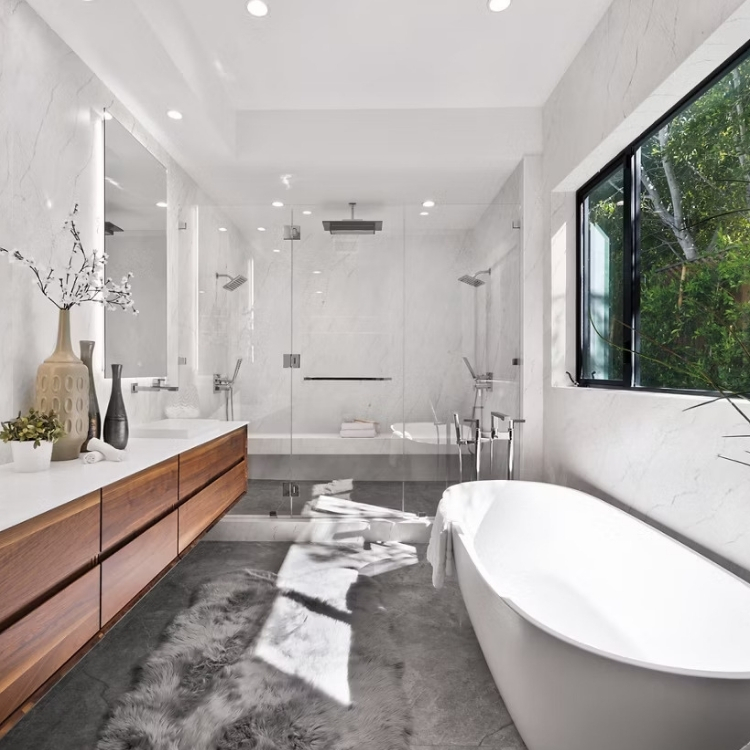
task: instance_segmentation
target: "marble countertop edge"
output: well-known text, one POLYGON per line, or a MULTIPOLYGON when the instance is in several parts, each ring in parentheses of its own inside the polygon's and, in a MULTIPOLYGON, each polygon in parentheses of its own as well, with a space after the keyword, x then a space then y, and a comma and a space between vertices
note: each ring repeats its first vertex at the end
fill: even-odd
POLYGON ((33 473, 17 473, 11 464, 0 465, 0 533, 24 522, 149 468, 201 445, 246 426, 246 421, 221 422, 219 426, 194 437, 184 439, 132 438, 127 445, 127 460, 120 462, 103 461, 95 464, 84 464, 80 459, 53 463, 48 471, 33 473))

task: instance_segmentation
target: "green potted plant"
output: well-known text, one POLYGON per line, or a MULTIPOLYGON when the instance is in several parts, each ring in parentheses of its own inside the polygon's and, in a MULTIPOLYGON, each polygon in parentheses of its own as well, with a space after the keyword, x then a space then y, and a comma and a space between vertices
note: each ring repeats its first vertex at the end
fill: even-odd
POLYGON ((4 443, 10 443, 13 459, 13 466, 16 471, 26 473, 43 471, 49 468, 54 443, 66 434, 63 426, 54 411, 44 413, 31 409, 24 417, 20 412, 16 419, 1 423, 0 438, 4 443))

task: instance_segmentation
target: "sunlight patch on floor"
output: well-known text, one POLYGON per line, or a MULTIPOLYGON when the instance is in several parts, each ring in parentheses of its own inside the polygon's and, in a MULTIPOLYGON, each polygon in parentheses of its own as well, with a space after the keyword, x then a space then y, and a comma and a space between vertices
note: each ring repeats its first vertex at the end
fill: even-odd
POLYGON ((348 606, 349 591, 360 575, 373 576, 418 562, 416 549, 408 545, 392 542, 372 545, 357 544, 345 545, 293 544, 278 574, 277 585, 279 592, 256 645, 255 656, 285 673, 298 677, 343 705, 351 705, 348 666, 352 635, 349 620, 351 612, 348 606))

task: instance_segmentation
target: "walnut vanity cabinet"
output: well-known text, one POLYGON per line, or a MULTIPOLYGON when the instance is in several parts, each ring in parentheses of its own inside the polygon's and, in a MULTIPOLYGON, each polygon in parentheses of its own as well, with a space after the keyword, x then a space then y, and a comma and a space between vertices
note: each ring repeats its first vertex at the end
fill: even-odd
POLYGON ((100 492, 94 492, 27 521, 0 533, 0 629, 8 625, 34 603, 50 594, 66 580, 80 574, 95 565, 100 549, 100 492))
POLYGON ((101 549, 105 552, 165 515, 169 510, 173 510, 178 505, 178 492, 179 458, 175 457, 102 489, 102 536, 101 549))
POLYGON ((177 512, 175 511, 139 535, 131 542, 101 563, 102 581, 101 621, 104 626, 177 557, 177 512))
POLYGON ((16 711, 23 703, 139 595, 247 490, 247 430, 243 427, 0 532, 0 724, 16 711))

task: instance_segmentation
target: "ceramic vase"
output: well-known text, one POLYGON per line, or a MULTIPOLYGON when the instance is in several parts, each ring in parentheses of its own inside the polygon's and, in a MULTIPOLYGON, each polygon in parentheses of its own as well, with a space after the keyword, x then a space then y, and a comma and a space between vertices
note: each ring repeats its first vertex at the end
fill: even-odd
POLYGON ((70 310, 60 310, 59 314, 57 344, 54 352, 38 368, 36 382, 35 409, 42 412, 54 411, 62 424, 66 435, 56 442, 52 450, 52 461, 59 461, 76 459, 88 432, 89 390, 89 379, 87 367, 73 352, 70 334, 70 310))
POLYGON ((112 389, 108 407, 104 422, 103 436, 105 442, 114 447, 122 450, 127 446, 129 435, 129 426, 122 393, 122 364, 112 364, 112 389))
POLYGON ((38 447, 35 446, 33 441, 10 441, 13 462, 12 466, 14 471, 22 473, 28 473, 44 471, 49 469, 53 448, 53 443, 49 441, 42 441, 38 447))
POLYGON ((101 439, 102 420, 96 392, 93 371, 93 353, 95 345, 95 341, 80 340, 81 359, 88 369, 89 381, 88 427, 88 433, 81 449, 83 453, 87 451, 88 441, 94 438, 101 439))

